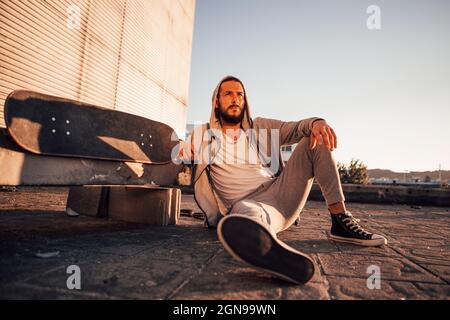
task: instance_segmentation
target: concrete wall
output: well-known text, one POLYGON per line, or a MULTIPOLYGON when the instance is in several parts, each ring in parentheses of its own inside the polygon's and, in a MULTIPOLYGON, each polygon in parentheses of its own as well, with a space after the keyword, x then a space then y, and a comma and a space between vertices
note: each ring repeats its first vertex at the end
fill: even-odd
POLYGON ((3 116, 3 105, 8 94, 15 89, 25 89, 63 97, 135 114, 163 122, 173 127, 180 137, 184 137, 186 121, 195 9, 195 0, 44 0, 0 0, 0 127, 4 127, 3 116))
MULTIPOLYGON (((392 204, 422 205, 439 206, 450 206, 450 189, 436 188, 422 188, 416 187, 394 186, 359 185, 358 185, 346 184, 343 187, 345 197, 348 202, 375 203, 392 204)), ((314 184, 310 194, 309 200, 324 200, 318 184, 314 184)))

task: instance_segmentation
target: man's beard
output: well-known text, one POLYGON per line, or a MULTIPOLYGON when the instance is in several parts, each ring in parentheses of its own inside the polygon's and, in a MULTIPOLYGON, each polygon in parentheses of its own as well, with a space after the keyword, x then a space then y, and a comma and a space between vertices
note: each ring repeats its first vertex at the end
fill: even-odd
POLYGON ((222 110, 221 106, 219 106, 218 111, 220 119, 228 123, 233 124, 237 124, 241 123, 244 117, 245 113, 245 107, 242 109, 239 115, 230 115, 227 113, 228 109, 232 108, 233 106, 234 105, 230 106, 224 111, 222 110))

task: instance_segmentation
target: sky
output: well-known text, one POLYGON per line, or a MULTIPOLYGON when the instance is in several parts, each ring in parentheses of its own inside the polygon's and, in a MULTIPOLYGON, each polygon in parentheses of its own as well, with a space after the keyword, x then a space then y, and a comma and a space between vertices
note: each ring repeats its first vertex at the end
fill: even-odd
POLYGON ((290 121, 316 116, 326 119, 338 134, 338 148, 334 153, 336 160, 348 164, 352 158, 361 160, 371 169, 379 168, 395 170, 399 172, 437 170, 440 163, 443 170, 450 170, 450 1, 424 0, 369 1, 361 0, 346 1, 256 0, 197 0, 194 33, 188 109, 188 124, 208 121, 211 108, 211 95, 218 81, 225 75, 235 75, 244 82, 253 117, 259 116, 290 121), (380 8, 380 20, 373 20, 373 11, 366 13, 371 4, 380 8), (379 29, 368 29, 367 20, 373 24, 379 21, 379 29))

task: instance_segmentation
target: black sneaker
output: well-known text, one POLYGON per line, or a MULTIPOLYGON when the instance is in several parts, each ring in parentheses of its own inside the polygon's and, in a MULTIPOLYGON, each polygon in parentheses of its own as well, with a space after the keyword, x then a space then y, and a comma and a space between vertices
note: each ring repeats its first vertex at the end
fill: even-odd
POLYGON ((309 281, 313 277, 315 269, 315 265, 312 259, 285 244, 277 239, 261 224, 245 216, 236 214, 231 214, 222 219, 219 224, 217 230, 219 239, 225 248, 233 257, 254 267, 270 273, 287 281, 297 284, 303 284, 309 281))
POLYGON ((351 243, 363 246, 379 246, 387 244, 387 239, 381 235, 375 234, 368 232, 362 228, 359 224, 359 220, 355 219, 351 213, 347 211, 346 213, 340 214, 331 214, 332 218, 332 225, 330 235, 330 239, 334 240, 334 241, 351 243))

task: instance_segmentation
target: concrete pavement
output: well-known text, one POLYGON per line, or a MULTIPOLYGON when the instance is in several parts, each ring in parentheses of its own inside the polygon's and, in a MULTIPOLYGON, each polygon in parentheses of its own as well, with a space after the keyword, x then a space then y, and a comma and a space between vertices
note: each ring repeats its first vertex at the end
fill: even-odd
MULTIPOLYGON (((21 188, 16 192, 0 192, 0 298, 7 299, 446 299, 450 299, 450 208, 436 207, 413 208, 403 205, 349 204, 349 208, 367 229, 386 235, 390 244, 381 248, 366 248, 332 242, 327 239, 330 224, 328 212, 322 202, 309 201, 302 215, 299 226, 294 226, 279 235, 280 239, 297 249, 312 255, 320 268, 311 282, 303 286, 290 285, 233 260, 221 247, 215 232, 204 228, 202 221, 183 216, 178 226, 155 227, 84 217, 68 217, 64 212, 67 193, 66 188, 21 188), (66 271, 69 265, 78 265, 81 271, 81 290, 68 290, 66 284, 69 275, 66 271), (380 289, 368 289, 367 282, 371 266, 380 267, 380 289)), ((191 208, 198 211, 192 196, 184 195, 182 208, 191 208)))

